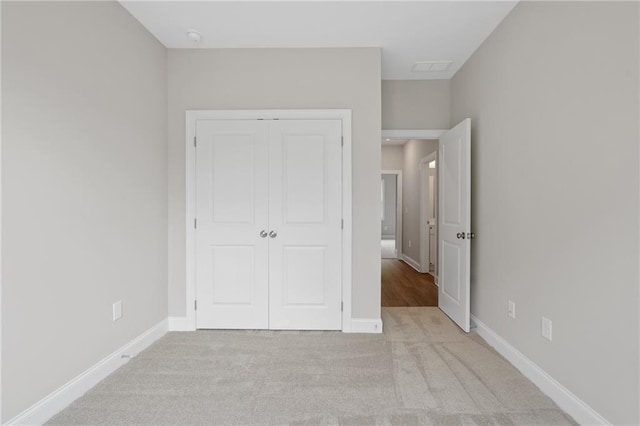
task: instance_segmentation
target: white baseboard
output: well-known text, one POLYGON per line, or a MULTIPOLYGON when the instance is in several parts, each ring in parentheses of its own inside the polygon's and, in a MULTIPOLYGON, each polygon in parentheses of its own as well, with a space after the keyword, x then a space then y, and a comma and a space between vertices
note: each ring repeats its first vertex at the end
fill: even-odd
POLYGON ((195 327, 187 317, 168 317, 168 331, 194 331, 195 327))
POLYGON ((434 274, 429 273, 433 276, 435 285, 439 287, 438 280, 438 276, 434 274))
MULTIPOLYGON (((381 319, 352 319, 350 324, 344 324, 343 332, 347 333, 382 333, 382 323, 381 319)), ((191 323, 187 317, 168 317, 168 331, 195 331, 195 326, 191 323)))
POLYGON ((351 326, 349 330, 344 332, 355 333, 371 333, 375 334, 382 333, 383 324, 381 319, 351 319, 351 326))
POLYGON ((420 272, 421 272, 419 262, 416 261, 408 256, 404 254, 401 255, 401 260, 402 260, 417 271, 420 272))
POLYGON ((521 373, 535 384, 563 410, 571 416, 577 422, 582 425, 611 425, 608 421, 584 402, 558 382, 546 372, 482 322, 472 315, 471 320, 476 325, 475 332, 483 338, 486 342, 518 369, 521 373))
POLYGON ((133 357, 167 333, 168 321, 165 319, 160 322, 91 367, 26 410, 7 422, 8 425, 39 425, 43 424, 93 387, 128 361, 130 358, 122 358, 123 355, 133 357))

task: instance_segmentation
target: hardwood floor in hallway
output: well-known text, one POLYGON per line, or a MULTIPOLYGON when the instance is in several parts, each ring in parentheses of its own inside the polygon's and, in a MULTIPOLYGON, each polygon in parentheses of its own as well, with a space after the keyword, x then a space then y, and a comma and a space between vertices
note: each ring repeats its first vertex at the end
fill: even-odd
POLYGON ((395 259, 382 259, 382 281, 381 285, 382 289, 381 300, 383 307, 404 307, 427 306, 438 306, 438 288, 435 284, 433 278, 430 274, 423 274, 418 272, 401 260, 395 259))

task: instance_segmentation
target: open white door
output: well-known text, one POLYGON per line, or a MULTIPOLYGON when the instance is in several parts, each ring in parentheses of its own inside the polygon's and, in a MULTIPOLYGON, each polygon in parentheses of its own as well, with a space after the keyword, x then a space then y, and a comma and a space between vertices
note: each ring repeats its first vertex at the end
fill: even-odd
POLYGON ((439 291, 438 300, 439 308, 443 311, 467 333, 470 329, 470 240, 472 236, 470 226, 471 188, 470 164, 471 148, 470 143, 471 119, 466 119, 441 136, 439 144, 439 247, 439 291))

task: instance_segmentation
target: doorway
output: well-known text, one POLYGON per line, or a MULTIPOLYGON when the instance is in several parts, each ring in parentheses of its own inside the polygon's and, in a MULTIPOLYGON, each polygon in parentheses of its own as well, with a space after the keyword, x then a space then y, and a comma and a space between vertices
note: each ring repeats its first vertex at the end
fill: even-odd
POLYGON ((422 158, 420 162, 420 237, 421 241, 420 248, 420 271, 429 274, 434 278, 434 281, 437 285, 437 269, 438 247, 437 240, 438 234, 437 229, 438 205, 437 156, 437 151, 422 158))
MULTIPOLYGON (((402 207, 405 218, 405 243, 402 247, 401 259, 423 276, 437 277, 439 286, 433 285, 437 290, 437 306, 467 333, 470 329, 470 240, 475 237, 470 225, 471 133, 471 119, 465 119, 450 130, 383 130, 382 168, 391 162, 399 162, 405 173, 405 192, 407 203, 402 207), (402 148, 386 147, 384 141, 390 142, 394 139, 409 139, 397 144, 402 148), (418 214, 414 213, 406 206, 419 198, 418 214), (431 139, 432 147, 421 145, 414 138, 431 139), (419 247, 412 248, 412 239, 418 237, 419 247), (429 250, 433 245, 430 240, 437 240, 437 248, 429 250), (429 165, 434 169, 432 177, 429 165), (414 162, 407 159, 420 159, 414 162), (418 187, 416 194, 411 192, 418 187)), ((417 306, 412 304, 394 305, 389 303, 388 289, 403 289, 395 285, 385 285, 385 276, 395 279, 384 263, 394 261, 382 259, 382 306, 417 306)), ((406 289, 415 281, 409 280, 406 289)))
MULTIPOLYGON (((421 160, 428 156, 435 158, 439 141, 432 139, 384 140, 382 144, 381 187, 381 252, 383 253, 381 263, 381 303, 383 307, 437 306, 438 294, 433 275, 428 274, 428 263, 424 271, 421 267, 421 258, 423 242, 421 214, 421 202, 430 198, 422 195, 421 172, 421 160), (399 176, 402 170, 402 185, 397 191, 398 203, 395 210, 403 226, 394 233, 391 224, 393 220, 393 177, 386 174, 396 169, 399 176), (386 247, 395 248, 395 252, 385 252, 386 247)), ((426 173, 428 182, 428 169, 426 173)))
POLYGON ((383 170, 381 173, 381 192, 381 259, 397 259, 401 253, 402 241, 402 170, 383 170))

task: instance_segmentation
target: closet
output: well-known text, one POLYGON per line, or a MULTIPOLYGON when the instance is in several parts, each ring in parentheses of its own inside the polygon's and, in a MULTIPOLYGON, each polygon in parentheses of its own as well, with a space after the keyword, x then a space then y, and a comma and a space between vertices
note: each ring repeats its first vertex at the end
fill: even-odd
POLYGON ((342 270, 342 205, 342 122, 338 120, 239 120, 196 120, 195 173, 195 256, 196 328, 341 330, 342 270))

